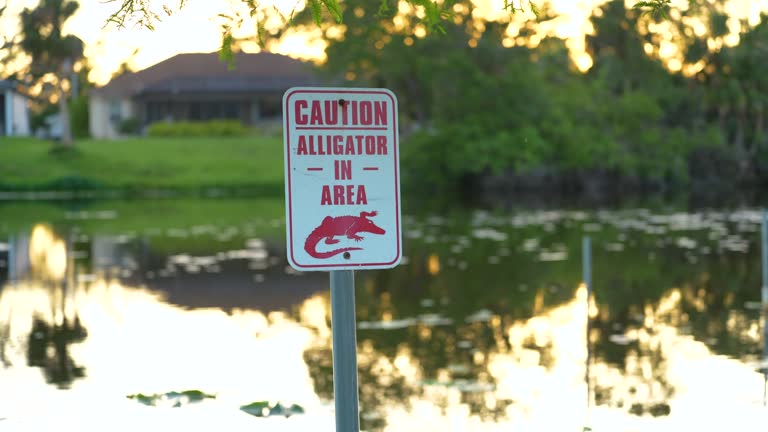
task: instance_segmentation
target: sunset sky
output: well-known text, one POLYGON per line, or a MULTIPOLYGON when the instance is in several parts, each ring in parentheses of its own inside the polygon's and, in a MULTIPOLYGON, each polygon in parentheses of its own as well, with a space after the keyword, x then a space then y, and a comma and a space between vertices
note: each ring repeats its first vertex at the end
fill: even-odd
MULTIPOLYGON (((126 60, 136 69, 143 69, 178 53, 191 52, 211 52, 219 49, 222 19, 217 15, 243 9, 243 2, 239 0, 187 0, 185 7, 168 18, 162 11, 162 3, 176 4, 176 1, 154 1, 162 20, 154 31, 134 25, 118 30, 114 24, 106 24, 109 16, 117 10, 121 1, 81 0, 79 12, 69 21, 64 31, 74 33, 86 43, 86 56, 94 67, 90 78, 99 84, 104 84, 115 70, 126 60)), ((593 9, 606 0, 551 0, 554 9, 560 16, 555 22, 552 30, 556 35, 567 39, 575 60, 582 69, 588 68, 592 61, 583 52, 583 33, 589 30, 588 19, 593 9)), ((306 59, 318 59, 323 57, 323 45, 317 42, 309 43, 305 35, 295 34, 274 51, 306 59)), ((731 0, 728 13, 734 18, 749 17, 754 24, 758 21, 759 10, 768 10, 768 0, 731 0)), ((33 7, 37 0, 11 0, 5 21, 0 26, 8 34, 15 26, 12 19, 25 7, 33 7)), ((502 16, 503 12, 503 0, 475 0, 478 7, 492 18, 502 16)), ((283 11, 288 11, 297 4, 295 0, 268 0, 260 3, 269 7, 273 4, 283 11)), ((244 51, 258 51, 256 43, 244 47, 244 51)), ((242 36, 256 27, 252 24, 246 24, 242 36)), ((685 5, 686 0, 678 0, 685 5)))

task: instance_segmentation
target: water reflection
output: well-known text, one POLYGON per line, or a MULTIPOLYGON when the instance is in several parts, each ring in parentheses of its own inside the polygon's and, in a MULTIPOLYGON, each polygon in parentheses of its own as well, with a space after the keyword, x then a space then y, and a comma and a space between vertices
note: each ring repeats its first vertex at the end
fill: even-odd
MULTIPOLYGON (((755 246, 755 212, 664 214, 640 210, 629 212, 534 212, 527 214, 495 214, 487 212, 407 219, 407 264, 391 271, 359 273, 357 283, 361 426, 368 431, 416 431, 577 430, 583 428, 617 431, 702 429, 732 429, 735 424, 765 422, 766 343, 755 246), (586 232, 594 239, 594 304, 588 308, 586 290, 580 287, 579 243, 586 232), (589 352, 589 382, 584 380, 589 352), (592 323, 587 336, 588 310, 592 323)), ((252 220, 233 226, 194 225, 166 229, 101 233, 39 225, 8 237, 5 255, 8 282, 0 288, 0 414, 4 430, 43 430, 66 427, 82 430, 222 427, 232 430, 333 430, 333 389, 329 299, 326 274, 296 274, 286 268, 281 240, 254 229, 252 220), (165 394, 193 389, 215 396, 175 410, 139 404, 127 395, 165 394), (264 405, 301 406, 304 413, 287 419, 254 417, 239 408, 264 405), (105 416, 128 419, 125 424, 105 426, 105 416), (38 415, 41 404, 51 413, 43 419, 38 415), (98 405, 99 416, 88 410, 98 405)))
MULTIPOLYGON (((85 377, 85 368, 75 362, 70 352, 73 345, 81 342, 87 338, 88 332, 81 322, 76 306, 72 306, 72 295, 71 290, 72 274, 68 274, 68 258, 68 248, 66 243, 55 235, 50 227, 45 225, 37 225, 33 229, 29 237, 24 239, 21 247, 14 242, 11 246, 16 254, 12 267, 14 275, 18 274, 20 267, 27 271, 24 276, 26 282, 40 287, 43 296, 47 302, 28 310, 8 309, 8 315, 15 313, 30 321, 21 325, 28 329, 24 338, 26 347, 26 365, 41 369, 47 382, 55 385, 60 388, 67 388, 77 379, 85 377), (28 252, 18 257, 18 249, 28 252)), ((6 346, 11 336, 11 323, 9 319, 0 335, 0 350, 3 362, 9 368, 12 364, 7 354, 6 346)), ((7 296, 13 296, 15 292, 9 291, 7 296)))
MULTIPOLYGON (((54 393, 39 385, 37 379, 20 368, 27 353, 40 351, 40 346, 24 335, 40 332, 36 319, 30 326, 29 314, 48 305, 47 293, 37 285, 22 283, 6 287, 0 294, 0 304, 4 306, 0 320, 8 332, 4 348, 10 367, 0 370, 0 416, 12 430, 50 430, 54 424, 58 428, 84 430, 126 430, 187 427, 196 430, 203 425, 213 427, 225 418, 229 430, 252 430, 255 424, 248 414, 239 411, 238 407, 252 401, 264 400, 305 407, 319 430, 332 430, 333 420, 329 411, 313 390, 302 354, 310 339, 310 332, 283 313, 264 314, 256 311, 236 310, 230 314, 214 309, 189 311, 166 303, 160 296, 148 290, 99 279, 78 285, 74 293, 82 326, 89 329, 88 337, 70 348, 67 360, 87 366, 88 376, 73 383, 65 393, 54 393), (162 393, 177 389, 203 389, 217 398, 200 403, 200 408, 185 406, 183 414, 142 406, 127 395, 162 393), (121 424, 115 426, 110 418, 121 418, 121 424), (100 407, 97 414, 90 410, 95 406, 100 407), (39 416, 43 406, 47 416, 39 416)), ((291 418, 290 422, 274 424, 274 430, 307 430, 307 420, 291 418)), ((48 346, 43 355, 50 355, 57 350, 48 346)), ((60 372, 55 365, 51 370, 60 372)))

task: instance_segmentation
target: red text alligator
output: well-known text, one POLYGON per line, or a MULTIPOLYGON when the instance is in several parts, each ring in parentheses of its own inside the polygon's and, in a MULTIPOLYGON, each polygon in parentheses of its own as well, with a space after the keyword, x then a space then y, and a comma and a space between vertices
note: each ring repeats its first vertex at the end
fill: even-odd
POLYGON ((338 244, 340 240, 333 238, 337 236, 344 236, 357 242, 364 240, 358 233, 365 232, 375 234, 385 234, 385 230, 379 227, 367 218, 377 216, 377 211, 372 212, 361 212, 359 217, 353 216, 325 217, 320 226, 313 230, 306 240, 304 248, 307 253, 311 256, 318 259, 326 259, 347 251, 363 249, 358 247, 351 247, 341 248, 326 252, 318 252, 316 248, 319 242, 324 239, 325 244, 338 244))

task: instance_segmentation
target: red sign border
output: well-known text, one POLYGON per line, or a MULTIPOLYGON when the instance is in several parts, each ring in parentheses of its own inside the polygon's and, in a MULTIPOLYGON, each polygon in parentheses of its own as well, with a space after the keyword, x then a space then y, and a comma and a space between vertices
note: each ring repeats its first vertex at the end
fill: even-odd
POLYGON ((288 90, 284 96, 284 146, 286 170, 286 205, 288 220, 287 230, 288 234, 288 243, 287 247, 290 255, 290 264, 298 269, 322 269, 371 267, 384 268, 394 267, 400 261, 402 252, 401 243, 399 173, 399 158, 398 151, 399 147, 398 132, 397 104, 394 96, 390 91, 371 89, 337 89, 305 88, 293 88, 288 90), (351 263, 302 265, 294 258, 293 241, 293 225, 292 216, 293 212, 292 203, 290 140, 290 130, 289 126, 290 116, 289 104, 291 96, 299 93, 322 94, 370 94, 385 95, 392 101, 393 134, 394 150, 393 154, 395 198, 397 249, 396 257, 391 262, 371 263, 351 263))

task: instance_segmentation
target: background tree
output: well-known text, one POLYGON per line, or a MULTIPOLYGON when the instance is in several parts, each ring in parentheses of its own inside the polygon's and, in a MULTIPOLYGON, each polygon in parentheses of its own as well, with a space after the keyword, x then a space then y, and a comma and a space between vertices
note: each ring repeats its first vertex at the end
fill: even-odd
MULTIPOLYGON (((368 15, 385 15, 392 11, 391 5, 397 12, 398 2, 386 0, 361 2, 354 2, 334 0, 307 0, 302 8, 298 0, 288 16, 280 12, 272 3, 253 0, 240 0, 247 9, 246 15, 257 20, 257 38, 261 44, 270 32, 266 30, 266 25, 275 15, 279 16, 285 26, 292 26, 294 15, 300 9, 306 10, 318 26, 328 22, 343 23, 346 14, 350 9, 361 10, 368 15)), ((120 5, 109 21, 115 23, 120 27, 132 22, 150 29, 161 19, 161 12, 171 16, 175 11, 167 2, 148 0, 109 0, 120 5)), ((406 0, 414 10, 418 10, 419 21, 430 30, 442 32, 444 22, 453 14, 452 9, 456 1, 406 0)), ((221 54, 223 59, 232 62, 232 48, 234 41, 232 29, 242 24, 243 16, 238 14, 234 16, 219 15, 227 20, 222 25, 222 43, 221 54)), ((538 17, 542 6, 546 4, 546 0, 504 0, 502 8, 512 14, 530 11, 538 17)), ((635 1, 634 8, 653 15, 667 17, 671 7, 672 0, 635 1)), ((705 3, 709 0, 689 0, 689 7, 701 3, 705 3)), ((176 9, 181 9, 189 0, 178 0, 176 9)))
MULTIPOLYGON (((510 19, 509 14, 492 20, 481 16, 473 1, 324 0, 308 1, 305 9, 292 12, 281 26, 269 27, 263 5, 243 0, 258 23, 258 38, 261 43, 280 38, 287 30, 319 29, 326 44, 326 60, 321 67, 335 83, 390 88, 400 97, 403 175, 419 177, 409 184, 459 186, 476 184, 500 177, 512 178, 511 187, 539 187, 545 184, 566 189, 591 189, 595 186, 622 189, 659 190, 702 178, 732 181, 765 179, 768 142, 764 110, 768 100, 762 72, 766 67, 766 26, 742 22, 739 46, 728 46, 733 37, 733 19, 725 14, 724 0, 697 0, 680 9, 671 8, 671 0, 639 1, 629 8, 624 0, 608 0, 589 18, 593 29, 584 43, 594 65, 584 74, 573 65, 565 41, 549 36, 541 23, 550 19, 543 1, 507 1, 504 6, 510 13, 535 12, 526 19, 510 19)), ((123 8, 116 16, 127 20, 154 2, 122 0, 123 8)), ((223 57, 228 59, 237 43, 231 29, 245 20, 224 27, 223 57)))
POLYGON ((37 7, 31 9, 25 8, 20 15, 21 30, 16 43, 21 52, 29 58, 29 65, 21 80, 30 87, 38 90, 41 97, 53 99, 57 101, 61 118, 62 132, 61 142, 65 146, 71 146, 73 142, 70 121, 70 117, 68 100, 73 87, 77 85, 75 77, 75 64, 83 59, 83 42, 75 36, 63 34, 64 23, 78 10, 78 2, 71 0, 41 0, 37 7))

